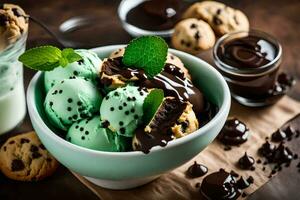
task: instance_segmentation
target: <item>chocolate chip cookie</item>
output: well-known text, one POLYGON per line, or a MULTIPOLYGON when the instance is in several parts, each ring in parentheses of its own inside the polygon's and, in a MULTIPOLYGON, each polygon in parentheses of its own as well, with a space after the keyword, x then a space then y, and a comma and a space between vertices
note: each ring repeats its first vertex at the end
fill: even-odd
POLYGON ((204 1, 202 2, 193 4, 192 6, 188 8, 186 12, 183 14, 183 18, 194 18, 201 19, 207 22, 213 29, 217 35, 222 35, 230 32, 239 31, 249 31, 249 22, 245 14, 239 10, 226 6, 225 4, 213 1, 204 1))
POLYGON ((31 132, 23 134, 8 139, 5 144, 3 144, 0 150, 0 168, 4 175, 14 180, 25 181, 35 181, 40 180, 46 177, 51 175, 57 169, 58 163, 52 155, 48 152, 40 141, 35 132, 31 132))
POLYGON ((197 18, 190 18, 180 21, 175 27, 174 32, 171 39, 172 43, 172 44, 175 48, 189 53, 196 54, 202 51, 202 50, 206 50, 214 46, 215 40, 215 36, 213 31, 209 25, 205 21, 196 19, 197 18))

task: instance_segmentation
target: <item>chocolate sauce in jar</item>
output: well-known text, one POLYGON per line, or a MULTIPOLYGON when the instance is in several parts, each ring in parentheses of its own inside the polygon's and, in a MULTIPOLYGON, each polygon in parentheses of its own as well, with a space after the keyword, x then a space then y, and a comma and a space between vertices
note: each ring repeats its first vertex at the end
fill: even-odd
POLYGON ((258 68, 267 64, 274 60, 277 54, 277 49, 274 44, 267 40, 266 39, 250 35, 250 36, 235 39, 228 42, 218 47, 217 53, 218 57, 225 63, 233 67, 240 68, 258 68))
POLYGON ((218 138, 223 144, 228 145, 238 145, 243 143, 246 142, 249 135, 249 129, 246 125, 246 124, 236 118, 232 118, 234 119, 228 119, 225 124, 220 133, 218 136, 218 138))
POLYGON ((281 46, 277 40, 268 34, 257 30, 251 30, 248 32, 237 32, 229 34, 219 39, 214 49, 214 61, 218 69, 225 78, 231 91, 232 96, 241 104, 252 107, 259 107, 274 104, 290 89, 293 84, 292 80, 289 76, 281 75, 277 76, 280 67, 282 55, 282 50, 281 46))
POLYGON ((180 19, 181 15, 184 10, 185 6, 180 0, 148 0, 150 1, 145 1, 141 3, 129 11, 126 17, 126 21, 130 24, 143 29, 152 31, 156 31, 167 30, 172 29, 175 25, 180 19))

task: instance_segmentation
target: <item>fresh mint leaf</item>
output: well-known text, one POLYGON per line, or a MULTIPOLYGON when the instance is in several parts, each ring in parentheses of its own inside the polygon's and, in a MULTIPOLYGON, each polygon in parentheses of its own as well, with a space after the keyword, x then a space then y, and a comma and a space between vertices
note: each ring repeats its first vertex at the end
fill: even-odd
POLYGON ((82 59, 82 57, 73 50, 75 49, 67 48, 65 49, 63 49, 62 54, 63 57, 67 59, 66 60, 69 62, 67 63, 72 63, 78 61, 82 59))
POLYGON ((156 75, 161 72, 164 67, 167 57, 168 46, 166 42, 161 37, 155 36, 142 36, 131 41, 125 49, 125 52, 122 60, 125 65, 129 67, 134 68, 143 69, 148 77, 152 78, 156 75))
POLYGON ((163 101, 164 97, 164 93, 163 90, 159 89, 153 89, 148 95, 145 99, 144 102, 143 106, 144 120, 145 124, 149 124, 151 120, 157 111, 163 101))
POLYGON ((25 52, 19 57, 19 61, 23 63, 26 67, 36 70, 45 71, 50 71, 57 67, 61 66, 64 67, 68 64, 82 59, 80 55, 79 55, 72 49, 64 49, 62 52, 59 48, 51 46, 40 46, 42 47, 38 47, 30 49, 25 52))
POLYGON ((19 61, 23 63, 26 67, 37 70, 45 71, 49 71, 60 65, 59 61, 62 55, 61 56, 61 51, 59 48, 51 46, 40 46, 42 47, 38 47, 30 49, 25 52, 19 57, 19 61))

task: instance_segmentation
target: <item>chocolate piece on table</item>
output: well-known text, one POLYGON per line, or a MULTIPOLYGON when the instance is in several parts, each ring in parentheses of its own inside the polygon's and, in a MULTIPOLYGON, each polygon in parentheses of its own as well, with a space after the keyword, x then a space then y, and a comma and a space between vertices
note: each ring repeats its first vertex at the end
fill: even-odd
POLYGON ((228 119, 225 124, 218 137, 218 138, 223 144, 228 145, 238 145, 243 143, 246 142, 249 135, 249 129, 246 125, 246 124, 236 118, 232 118, 234 119, 228 119))
POLYGON ((201 164, 199 164, 195 161, 193 165, 190 166, 186 172, 187 176, 191 178, 193 178, 200 177, 204 175, 208 172, 208 168, 205 166, 201 164))

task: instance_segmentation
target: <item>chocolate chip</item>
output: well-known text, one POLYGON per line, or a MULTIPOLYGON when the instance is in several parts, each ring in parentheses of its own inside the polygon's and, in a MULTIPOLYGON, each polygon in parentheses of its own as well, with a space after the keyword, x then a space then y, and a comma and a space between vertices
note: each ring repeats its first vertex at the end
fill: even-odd
POLYGON ((84 140, 85 140, 85 136, 82 136, 81 139, 84 140))
POLYGON ((74 101, 70 98, 69 97, 67 101, 69 102, 67 103, 72 103, 74 101))
POLYGON ((35 145, 31 145, 30 150, 32 152, 37 152, 38 151, 38 147, 35 145))
POLYGON ((0 26, 6 26, 6 22, 9 21, 8 17, 5 15, 0 15, 0 26))
POLYGON ((196 28, 197 28, 197 24, 192 23, 190 27, 191 29, 196 28))
POLYGON ((108 128, 110 124, 109 121, 105 121, 103 122, 102 123, 102 127, 104 128, 108 128))
POLYGON ((75 129, 78 129, 79 127, 79 125, 77 125, 76 124, 75 129))
POLYGON ((110 111, 114 111, 114 107, 112 107, 111 106, 110 111))
POLYGON ((77 104, 79 106, 81 106, 83 103, 80 101, 78 101, 77 104))
POLYGON ((124 108, 121 106, 119 106, 118 109, 121 110, 124 108))
POLYGON ((121 128, 120 131, 121 134, 125 134, 125 130, 126 132, 125 128, 121 128))
POLYGON ((184 42, 186 41, 182 40, 180 41, 181 45, 184 45, 186 43, 184 42))
POLYGON ((121 126, 125 125, 124 124, 123 121, 120 121, 119 124, 121 126))
POLYGON ((76 76, 78 76, 79 72, 78 74, 78 71, 74 70, 76 71, 73 71, 73 74, 76 76))
POLYGON ((84 129, 83 127, 79 127, 81 128, 79 129, 81 132, 85 130, 84 129))
POLYGON ((135 109, 133 108, 129 111, 132 113, 136 112, 135 111, 135 109))
POLYGON ((127 105, 126 101, 125 103, 124 101, 123 106, 126 107, 127 105))
POLYGON ((129 115, 129 111, 125 111, 125 115, 129 115))
POLYGON ((119 94, 120 93, 116 92, 115 91, 114 96, 119 96, 119 94))
POLYGON ((134 115, 134 119, 138 119, 140 117, 138 115, 134 115))
POLYGON ((135 101, 136 101, 136 97, 132 97, 132 100, 135 101))
POLYGON ((18 17, 23 16, 20 10, 16 8, 13 8, 12 10, 14 14, 14 15, 18 17))
POLYGON ((83 64, 84 61, 82 59, 76 62, 80 65, 83 64))
POLYGON ((63 90, 59 90, 59 94, 62 94, 63 90))
POLYGON ((49 105, 52 106, 53 106, 53 102, 49 102, 49 105))
POLYGON ((89 131, 85 131, 85 134, 88 135, 89 135, 89 131))
POLYGON ((194 38, 198 41, 200 39, 200 35, 199 31, 197 31, 194 36, 194 38))
POLYGON ((77 114, 73 115, 73 119, 77 119, 79 117, 76 115, 77 114))
POLYGON ((14 144, 16 142, 13 140, 8 143, 10 144, 14 144))
POLYGON ((12 172, 16 171, 20 171, 24 169, 25 167, 24 162, 22 160, 18 159, 14 159, 13 161, 12 159, 11 168, 12 172))
POLYGON ((216 16, 214 16, 213 19, 213 23, 216 25, 221 25, 223 22, 216 16))
POLYGON ((32 158, 35 159, 40 158, 42 155, 38 152, 33 152, 32 154, 32 158))
POLYGON ((191 45, 191 42, 187 42, 186 45, 188 47, 192 46, 191 45))
POLYGON ((30 140, 26 138, 21 138, 20 143, 22 144, 31 142, 30 141, 30 140))
POLYGON ((44 150, 46 150, 45 146, 42 144, 40 144, 39 147, 44 150))
POLYGON ((73 108, 69 107, 68 106, 67 111, 71 111, 72 109, 73 108))
POLYGON ((222 10, 220 9, 219 8, 216 12, 217 16, 218 15, 220 14, 222 10))

